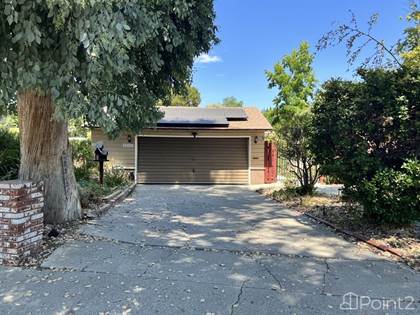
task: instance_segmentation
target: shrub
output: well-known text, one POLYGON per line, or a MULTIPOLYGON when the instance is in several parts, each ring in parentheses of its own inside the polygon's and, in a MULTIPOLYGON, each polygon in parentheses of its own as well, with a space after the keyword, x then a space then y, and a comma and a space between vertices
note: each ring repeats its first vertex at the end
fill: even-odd
POLYGON ((284 181, 284 187, 280 189, 273 192, 272 195, 273 198, 279 201, 288 201, 307 195, 311 195, 315 192, 312 191, 312 193, 307 193, 309 192, 305 190, 305 188, 299 185, 298 184, 296 179, 293 179, 289 178, 284 181))
POLYGON ((71 140, 70 142, 72 149, 72 153, 74 168, 75 176, 77 181, 88 180, 90 177, 96 164, 93 161, 93 151, 91 141, 88 139, 84 139, 80 140, 78 139, 76 140, 71 140))
POLYGON ((316 162, 320 165, 322 174, 332 176, 345 185, 343 192, 348 198, 365 206, 368 216, 375 218, 376 222, 408 222, 413 215, 408 214, 411 210, 407 208, 409 185, 404 182, 409 176, 402 166, 407 160, 418 159, 420 152, 418 142, 418 103, 420 92, 419 72, 405 69, 391 70, 378 69, 364 70, 359 70, 360 80, 356 82, 333 79, 324 83, 316 98, 313 110, 314 116, 312 121, 311 146, 316 162))
POLYGON ((386 169, 376 174, 371 181, 365 180, 362 184, 360 189, 355 193, 359 195, 359 199, 364 208, 364 212, 367 217, 375 222, 400 225, 401 224, 407 224, 417 219, 420 219, 420 162, 416 160, 405 162, 400 170, 386 169))
POLYGON ((129 181, 127 172, 121 167, 111 165, 110 167, 105 170, 104 175, 104 185, 110 187, 116 187, 126 185, 129 181))
POLYGON ((106 186, 102 187, 100 185, 97 181, 82 179, 78 181, 78 187, 81 204, 82 208, 89 208, 92 204, 96 204, 100 203, 102 197, 106 195, 111 192, 110 188, 106 186))
POLYGON ((405 160, 418 156, 419 152, 417 141, 418 119, 417 103, 420 96, 419 83, 415 76, 402 70, 396 71, 388 71, 387 70, 359 70, 361 81, 357 82, 334 79, 326 82, 317 96, 314 106, 314 117, 312 124, 311 148, 320 166, 322 174, 333 176, 347 186, 359 185, 364 180, 371 180, 376 173, 386 168, 399 169, 405 160))
POLYGON ((20 159, 20 150, 19 139, 17 135, 8 131, 4 129, 0 128, 0 180, 6 180, 13 179, 17 178, 19 169, 20 159))
POLYGON ((87 178, 78 178, 78 186, 79 192, 82 208, 88 208, 93 204, 97 204, 101 202, 101 198, 111 193, 115 188, 120 187, 125 185, 129 182, 127 173, 122 167, 111 166, 104 171, 104 184, 102 187, 99 183, 97 179, 87 178))
POLYGON ((300 197, 302 196, 296 187, 284 187, 284 188, 277 190, 272 193, 272 197, 276 200, 281 201, 289 201, 295 198, 300 197))

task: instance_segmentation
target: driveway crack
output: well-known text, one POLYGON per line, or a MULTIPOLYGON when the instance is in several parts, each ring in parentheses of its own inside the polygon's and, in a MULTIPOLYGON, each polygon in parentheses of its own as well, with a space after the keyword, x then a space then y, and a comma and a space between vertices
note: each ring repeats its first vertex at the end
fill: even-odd
POLYGON ((283 290, 284 289, 282 284, 280 280, 274 275, 268 267, 259 260, 258 259, 256 260, 259 265, 273 278, 280 288, 281 289, 283 290))
POLYGON ((325 288, 326 290, 326 277, 330 270, 330 269, 327 259, 324 260, 324 261, 326 268, 326 270, 323 276, 323 281, 321 293, 322 295, 326 295, 325 288))
POLYGON ((243 293, 243 290, 245 285, 248 280, 244 280, 246 281, 243 281, 242 285, 241 285, 239 293, 236 300, 231 306, 231 308, 230 315, 233 315, 234 313, 235 308, 239 305, 240 300, 243 293))

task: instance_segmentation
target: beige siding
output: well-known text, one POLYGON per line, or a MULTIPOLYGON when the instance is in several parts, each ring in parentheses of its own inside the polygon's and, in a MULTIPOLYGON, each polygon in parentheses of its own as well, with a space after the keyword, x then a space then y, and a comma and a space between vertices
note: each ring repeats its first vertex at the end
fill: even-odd
POLYGON ((116 165, 120 165, 127 169, 134 169, 135 167, 134 161, 135 157, 135 136, 132 136, 132 140, 130 144, 127 138, 128 134, 123 134, 114 140, 110 140, 99 128, 94 128, 96 129, 92 129, 92 143, 94 144, 100 141, 104 144, 105 148, 109 153, 109 157, 110 161, 116 165))
MULTIPOLYGON (((251 148, 249 160, 250 160, 251 184, 260 184, 264 183, 264 130, 196 130, 197 134, 197 137, 203 136, 208 137, 234 137, 241 136, 251 137, 251 148), (253 141, 257 135, 258 139, 256 145, 253 141)), ((135 150, 134 146, 135 140, 133 135, 132 144, 134 145, 130 148, 124 147, 124 144, 127 144, 127 133, 114 140, 109 140, 100 129, 92 129, 92 142, 103 141, 105 146, 110 152, 110 159, 127 168, 135 169, 135 150)), ((194 130, 146 130, 141 134, 148 135, 175 136, 191 136, 194 130)))

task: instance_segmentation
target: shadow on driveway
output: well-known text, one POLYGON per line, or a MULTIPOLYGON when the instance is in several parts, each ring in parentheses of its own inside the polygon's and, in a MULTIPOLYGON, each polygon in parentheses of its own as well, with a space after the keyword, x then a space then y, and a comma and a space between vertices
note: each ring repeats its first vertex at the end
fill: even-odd
POLYGON ((420 275, 404 265, 387 260, 341 238, 326 228, 311 221, 297 212, 284 208, 245 187, 235 186, 178 186, 151 185, 138 186, 134 194, 105 215, 79 228, 85 238, 68 242, 59 248, 38 269, 0 268, 0 314, 218 314, 336 314, 347 313, 339 308, 346 293, 353 292, 352 299, 359 302, 366 296, 377 300, 376 304, 367 304, 362 308, 351 310, 350 314, 418 314, 420 298, 420 275), (394 301, 401 299, 398 308, 383 310, 384 301, 394 301))

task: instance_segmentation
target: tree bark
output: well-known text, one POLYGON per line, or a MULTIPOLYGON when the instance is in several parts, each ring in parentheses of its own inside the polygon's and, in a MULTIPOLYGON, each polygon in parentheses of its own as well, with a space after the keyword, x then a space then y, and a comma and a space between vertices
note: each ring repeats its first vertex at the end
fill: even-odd
POLYGON ((18 106, 21 158, 19 174, 20 179, 44 182, 44 220, 48 223, 61 223, 81 218, 81 206, 75 178, 71 155, 71 150, 68 139, 68 127, 67 122, 54 119, 54 106, 50 95, 41 95, 33 91, 25 91, 18 94, 18 106))

